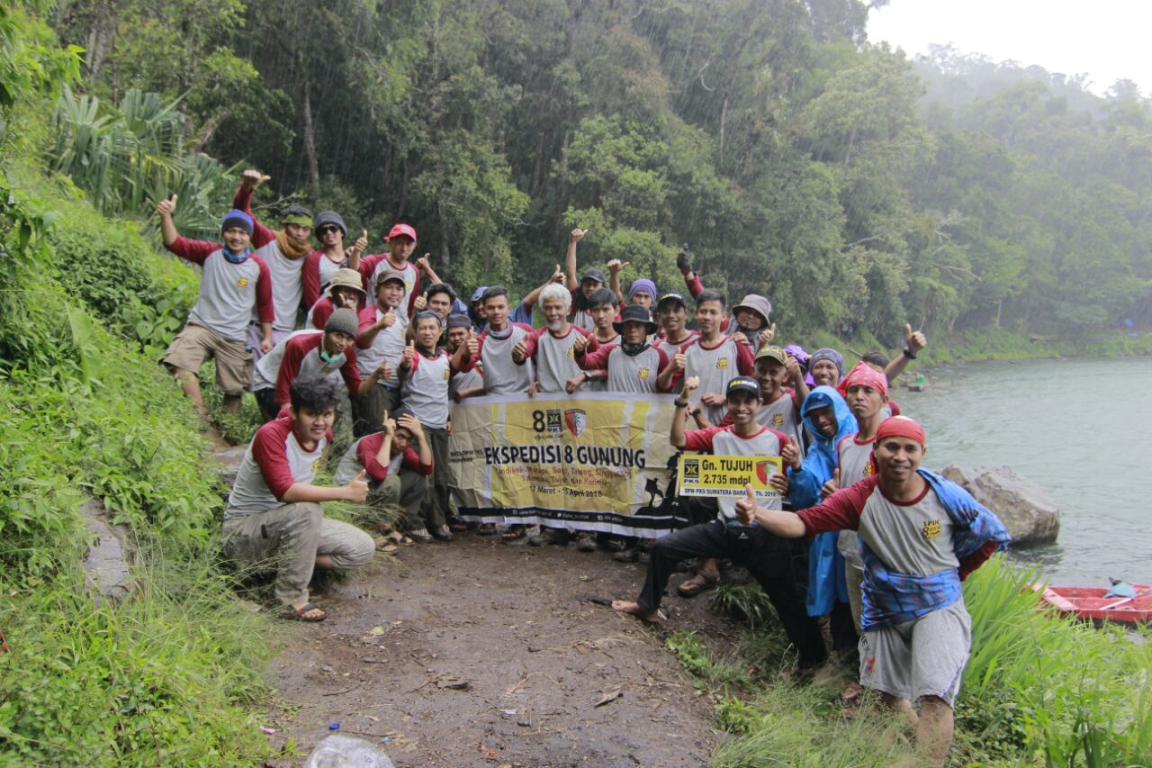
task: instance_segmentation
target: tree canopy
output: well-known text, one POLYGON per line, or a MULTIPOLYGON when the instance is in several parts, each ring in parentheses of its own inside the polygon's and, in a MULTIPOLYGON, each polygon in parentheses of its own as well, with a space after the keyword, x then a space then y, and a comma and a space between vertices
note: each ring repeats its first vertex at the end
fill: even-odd
POLYGON ((184 144, 227 165, 250 163, 273 177, 264 206, 295 200, 340 210, 354 230, 366 226, 378 238, 397 219, 413 223, 441 273, 465 286, 502 281, 523 289, 551 274, 572 225, 589 228, 581 259, 630 261, 624 278, 651 277, 664 291, 678 288, 675 253, 687 241, 708 284, 733 296, 765 291, 789 328, 869 332, 892 339, 905 322, 941 333, 1000 324, 1024 331, 1072 336, 1126 320, 1152 324, 1149 194, 1152 183, 1152 141, 1148 104, 1134 84, 1121 80, 1101 99, 1077 79, 939 48, 917 62, 866 39, 868 4, 862 0, 494 0, 296 3, 285 0, 74 0, 60 3, 50 19, 62 41, 83 46, 86 88, 108 106, 109 126, 123 120, 125 100, 144 90, 178 105, 184 144))

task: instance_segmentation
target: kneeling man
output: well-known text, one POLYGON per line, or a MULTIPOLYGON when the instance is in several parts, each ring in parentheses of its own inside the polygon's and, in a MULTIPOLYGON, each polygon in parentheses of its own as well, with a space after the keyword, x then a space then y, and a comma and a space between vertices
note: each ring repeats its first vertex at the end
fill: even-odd
POLYGON ((276 565, 275 596, 285 607, 285 616, 306 621, 322 621, 327 614, 309 601, 309 585, 315 568, 345 571, 364 565, 372 559, 375 547, 371 536, 348 523, 323 518, 322 501, 364 502, 368 493, 364 470, 342 487, 319 486, 312 483, 317 468, 330 441, 338 394, 335 384, 325 380, 298 380, 290 388, 290 416, 266 423, 257 432, 242 461, 223 519, 223 549, 225 557, 241 568, 272 564, 276 565))
POLYGON ((924 431, 914 420, 897 416, 880 423, 873 450, 877 473, 831 495, 822 504, 794 513, 760 507, 750 494, 737 503, 737 517, 781 537, 799 537, 837 530, 857 530, 864 565, 860 678, 863 686, 879 691, 888 705, 907 712, 917 728, 917 746, 927 764, 943 765, 953 738, 953 705, 970 651, 971 621, 963 600, 961 582, 1011 539, 1003 523, 959 486, 919 467, 927 446, 924 431), (911 710, 911 701, 919 700, 919 715, 911 710))

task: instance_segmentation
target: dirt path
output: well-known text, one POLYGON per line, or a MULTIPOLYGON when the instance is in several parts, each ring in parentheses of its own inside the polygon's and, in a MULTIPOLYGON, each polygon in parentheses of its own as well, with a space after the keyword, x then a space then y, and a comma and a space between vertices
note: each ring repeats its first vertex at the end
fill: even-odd
MULTIPOLYGON (((272 663, 283 706, 270 716, 280 731, 271 739, 279 747, 291 737, 303 756, 328 732, 329 723, 340 722, 341 731, 380 741, 398 766, 698 766, 706 764, 712 745, 712 701, 698 691, 660 641, 664 631, 701 628, 714 636, 735 634, 733 627, 709 612, 703 601, 667 600, 668 629, 655 632, 586 598, 634 597, 643 581, 643 566, 616 564, 607 553, 530 547, 466 534, 451 543, 404 548, 391 565, 334 587, 323 601, 331 615, 327 622, 290 632, 287 646, 272 663), (446 687, 455 677, 467 682, 466 690, 446 687)), ((302 761, 285 760, 274 765, 296 765, 302 761)))

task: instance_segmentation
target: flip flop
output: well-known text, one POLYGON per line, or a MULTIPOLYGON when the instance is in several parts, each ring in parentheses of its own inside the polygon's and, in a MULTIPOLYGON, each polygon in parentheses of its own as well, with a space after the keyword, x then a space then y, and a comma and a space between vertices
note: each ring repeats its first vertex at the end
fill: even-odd
POLYGON ((694 597, 704 592, 715 588, 719 580, 719 576, 713 575, 698 574, 689 580, 681 584, 677 587, 677 591, 680 596, 686 598, 694 597))
POLYGON ((382 536, 375 539, 376 550, 382 552, 391 554, 397 552, 399 548, 396 544, 392 543, 389 537, 382 536))
POLYGON ((321 622, 327 618, 327 614, 316 604, 310 603, 298 608, 288 605, 284 606, 278 614, 281 619, 292 620, 310 623, 321 622), (304 615, 315 610, 321 611, 320 616, 310 617, 304 615))

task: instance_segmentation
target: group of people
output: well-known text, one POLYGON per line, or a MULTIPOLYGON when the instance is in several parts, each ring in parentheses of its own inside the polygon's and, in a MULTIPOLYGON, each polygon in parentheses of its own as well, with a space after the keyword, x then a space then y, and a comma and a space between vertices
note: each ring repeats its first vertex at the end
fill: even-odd
MULTIPOLYGON (((662 292, 646 277, 621 290, 619 260, 577 272, 577 247, 586 232, 575 228, 569 237, 565 263, 517 304, 504 286, 480 286, 465 300, 434 272, 427 255, 414 260, 417 231, 403 222, 390 228, 383 252, 370 255, 367 231, 347 248, 348 230, 339 214, 289 207, 275 232, 259 222, 251 210, 252 191, 268 178, 248 170, 221 227, 221 243, 181 238, 172 220, 176 196, 157 206, 166 248, 202 267, 199 298, 163 359, 199 412, 204 412, 198 371, 214 358, 217 384, 232 411, 251 390, 266 420, 247 449, 223 518, 223 551, 239 567, 274 566, 274 592, 287 617, 318 622, 327 614, 309 598, 314 570, 346 571, 368 563, 378 548, 434 539, 449 541, 468 526, 458 518, 448 457, 452 404, 480 395, 569 396, 587 392, 618 393, 622 400, 657 393, 676 394, 669 440, 678 451, 780 458, 783 471, 769 478, 781 501, 761 504, 748 486, 747 497, 692 500, 693 524, 650 543, 600 539, 623 560, 647 560, 646 581, 637 601, 614 601, 614 610, 655 622, 669 579, 681 561, 699 560, 697 572, 677 589, 689 598, 717 584, 720 562, 739 563, 763 586, 805 671, 822 664, 833 649, 860 649, 860 682, 917 721, 918 742, 935 761, 946 755, 951 739, 951 710, 969 650, 971 631, 959 583, 1009 539, 1001 522, 963 490, 921 467, 928 443, 924 431, 889 398, 889 385, 927 343, 923 335, 905 326, 905 349, 894 361, 872 352, 850 370, 839 351, 777 345, 770 300, 754 293, 729 308, 725 295, 705 288, 686 247, 677 259, 685 290, 662 292), (402 508, 404 518, 380 538, 322 514, 325 500, 402 508), (336 464, 334 486, 315 482, 344 402, 348 404, 353 441, 336 464)), ((559 522, 541 531, 480 525, 477 533, 529 539, 532 544, 567 544, 571 533, 559 522)), ((579 549, 596 549, 594 534, 576 531, 579 549)))

